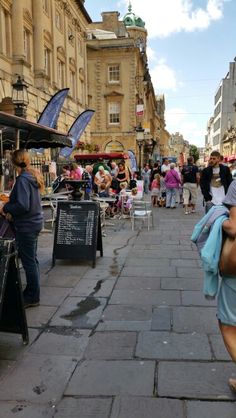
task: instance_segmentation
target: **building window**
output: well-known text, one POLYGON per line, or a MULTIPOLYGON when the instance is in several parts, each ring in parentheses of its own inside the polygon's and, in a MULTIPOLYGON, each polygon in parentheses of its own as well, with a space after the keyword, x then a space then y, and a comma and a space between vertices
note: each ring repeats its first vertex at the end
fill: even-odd
POLYGON ((219 144, 220 140, 220 135, 219 134, 213 137, 213 145, 215 146, 219 144))
POLYGON ((108 106, 109 120, 109 124, 119 124, 120 122, 120 103, 116 102, 110 102, 108 106))
POLYGON ((42 0, 43 5, 43 9, 44 13, 48 15, 49 17, 49 0, 42 0))
POLYGON ((50 77, 50 48, 49 50, 46 46, 44 49, 44 65, 45 75, 49 77, 50 77))
POLYGON ((120 79, 120 69, 119 65, 110 65, 108 68, 108 75, 109 83, 119 83, 120 79))
POLYGON ((215 106, 216 104, 219 100, 221 96, 222 92, 222 86, 220 86, 215 96, 215 106))
POLYGON ((58 85, 60 88, 64 88, 64 63, 59 59, 57 59, 57 77, 58 85))
POLYGON ((215 117, 220 113, 221 109, 221 102, 219 103, 218 104, 214 111, 214 117, 215 117))
POLYGON ((218 130, 219 128, 220 130, 220 125, 221 119, 219 118, 214 124, 214 132, 218 130))
POLYGON ((61 14, 57 9, 55 15, 55 20, 56 28, 62 32, 62 16, 61 14))
POLYGON ((24 47, 24 52, 25 58, 27 62, 30 62, 30 32, 28 30, 24 29, 23 33, 24 47))

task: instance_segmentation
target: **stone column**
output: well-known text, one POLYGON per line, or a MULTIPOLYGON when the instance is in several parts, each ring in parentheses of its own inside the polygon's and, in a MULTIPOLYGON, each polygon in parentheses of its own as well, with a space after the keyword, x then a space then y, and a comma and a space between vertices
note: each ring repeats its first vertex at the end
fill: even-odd
POLYGON ((33 10, 33 14, 34 30, 33 39, 34 61, 34 65, 35 75, 38 76, 42 76, 44 73, 44 38, 43 27, 44 29, 43 20, 43 13, 42 0, 33 0, 32 4, 33 10))
POLYGON ((23 10, 24 2, 22 1, 13 1, 12 8, 12 30, 13 52, 13 59, 15 63, 24 60, 24 49, 23 28, 23 10))

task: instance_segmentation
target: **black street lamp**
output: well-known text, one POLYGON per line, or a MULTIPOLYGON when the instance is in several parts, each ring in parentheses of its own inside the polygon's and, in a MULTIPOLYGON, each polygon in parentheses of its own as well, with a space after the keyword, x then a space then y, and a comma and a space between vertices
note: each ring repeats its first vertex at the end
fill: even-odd
POLYGON ((15 106, 15 115, 24 118, 26 118, 26 109, 28 105, 29 101, 28 94, 27 88, 28 90, 28 86, 23 79, 19 76, 18 77, 16 82, 12 84, 12 101, 15 106))
POLYGON ((142 147, 144 143, 144 130, 141 125, 140 126, 136 128, 136 133, 137 133, 136 137, 136 141, 138 146, 139 152, 139 166, 138 164, 139 170, 139 178, 141 178, 141 159, 142 147))

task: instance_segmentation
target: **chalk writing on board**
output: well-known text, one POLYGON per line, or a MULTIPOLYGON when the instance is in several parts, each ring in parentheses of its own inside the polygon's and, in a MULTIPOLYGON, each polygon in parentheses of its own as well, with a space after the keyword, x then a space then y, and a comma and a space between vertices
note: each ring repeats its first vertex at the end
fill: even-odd
POLYGON ((58 226, 58 230, 56 244, 59 245, 69 245, 73 246, 82 245, 91 246, 93 243, 93 230, 94 226, 95 214, 94 210, 87 210, 80 207, 81 210, 78 213, 78 208, 76 205, 72 206, 71 204, 70 211, 61 208, 59 213, 58 226))

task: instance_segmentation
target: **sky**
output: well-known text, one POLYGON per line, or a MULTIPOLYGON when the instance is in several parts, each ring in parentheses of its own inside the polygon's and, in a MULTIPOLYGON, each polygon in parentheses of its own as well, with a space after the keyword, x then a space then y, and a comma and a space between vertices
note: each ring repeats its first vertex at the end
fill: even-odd
MULTIPOLYGON (((165 112, 166 128, 171 134, 179 131, 188 142, 199 147, 204 147, 207 122, 214 112, 214 96, 218 88, 221 79, 225 77, 229 69, 229 62, 233 62, 236 55, 236 0, 131 0, 132 12, 141 17, 145 22, 145 27, 148 32, 148 40, 147 51, 149 68, 155 93, 165 95, 166 113, 165 112)), ((127 13, 129 0, 85 0, 85 8, 93 21, 102 21, 101 13, 109 11, 120 11, 120 20, 127 13)))

